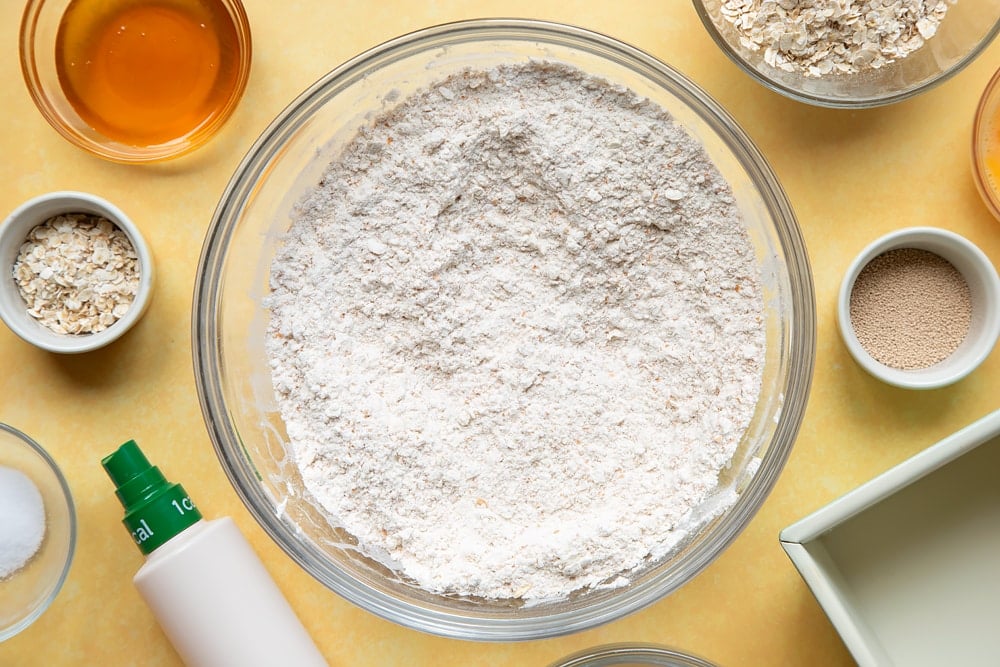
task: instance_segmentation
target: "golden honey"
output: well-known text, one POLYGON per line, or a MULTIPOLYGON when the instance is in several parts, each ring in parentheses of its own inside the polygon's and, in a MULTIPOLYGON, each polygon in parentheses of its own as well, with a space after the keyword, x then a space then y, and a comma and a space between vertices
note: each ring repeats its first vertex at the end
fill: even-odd
POLYGON ((222 0, 72 0, 63 16, 56 40, 56 67, 59 80, 70 105, 86 124, 109 139, 132 146, 155 146, 192 134, 224 112, 238 84, 243 55, 234 21, 222 0))

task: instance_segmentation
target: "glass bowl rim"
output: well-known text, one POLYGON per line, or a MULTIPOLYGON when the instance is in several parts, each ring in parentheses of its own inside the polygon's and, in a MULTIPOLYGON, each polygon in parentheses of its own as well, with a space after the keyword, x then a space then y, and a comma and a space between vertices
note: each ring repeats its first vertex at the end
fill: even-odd
POLYGON ((290 557, 326 587, 372 613, 405 626, 452 638, 492 641, 537 639, 567 634, 600 625, 646 607, 676 589, 715 560, 744 529, 772 489, 788 457, 800 424, 809 392, 815 353, 815 312, 813 286, 806 249, 791 206, 764 157, 731 116, 694 83, 667 64, 624 42, 581 27, 530 19, 489 18, 445 23, 404 34, 367 50, 328 72, 293 100, 261 134, 236 169, 219 202, 205 238, 195 280, 192 321, 192 349, 195 379, 204 419, 220 463, 241 500, 263 529, 290 557), (764 461, 711 543, 693 551, 689 561, 692 573, 678 582, 676 574, 598 605, 538 616, 519 618, 495 618, 430 609, 371 588, 340 569, 317 567, 280 518, 261 509, 272 504, 258 484, 259 477, 228 417, 223 387, 216 379, 223 377, 221 338, 217 329, 223 268, 240 213, 272 161, 281 157, 285 141, 327 100, 375 64, 397 60, 411 53, 454 44, 498 39, 538 41, 586 50, 604 57, 610 52, 622 59, 614 61, 641 74, 638 65, 650 69, 670 83, 667 90, 694 111, 716 132, 745 170, 773 218, 773 229, 792 270, 786 272, 797 317, 788 322, 788 346, 797 353, 788 357, 786 391, 764 461))
POLYGON ((991 76, 988 82, 984 87, 977 104, 973 122, 971 142, 972 169, 975 183, 986 206, 993 216, 1000 220, 1000 193, 988 181, 985 164, 986 153, 983 149, 985 126, 988 121, 987 112, 992 103, 994 114, 1000 111, 1000 67, 998 67, 991 76))
POLYGON ((684 667, 715 667, 713 664, 702 658, 682 652, 668 646, 650 643, 611 643, 597 646, 579 651, 563 658, 550 667, 588 667, 598 660, 614 659, 613 662, 600 664, 629 664, 623 661, 633 661, 637 663, 646 659, 648 665, 684 665, 684 667))

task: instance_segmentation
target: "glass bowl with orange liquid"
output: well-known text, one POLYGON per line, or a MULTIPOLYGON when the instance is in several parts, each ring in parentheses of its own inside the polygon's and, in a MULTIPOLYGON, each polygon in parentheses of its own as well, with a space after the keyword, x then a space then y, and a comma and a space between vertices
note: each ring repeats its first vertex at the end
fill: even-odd
POLYGON ((984 90, 977 109, 973 126, 972 153, 973 171, 975 183, 984 202, 994 216, 1000 220, 1000 68, 994 74, 984 90))
POLYGON ((33 99, 47 121, 70 142, 98 156, 118 162, 148 162, 177 157, 203 145, 230 117, 246 88, 251 62, 251 33, 246 13, 239 0, 28 0, 22 19, 20 35, 20 59, 24 78, 33 99))

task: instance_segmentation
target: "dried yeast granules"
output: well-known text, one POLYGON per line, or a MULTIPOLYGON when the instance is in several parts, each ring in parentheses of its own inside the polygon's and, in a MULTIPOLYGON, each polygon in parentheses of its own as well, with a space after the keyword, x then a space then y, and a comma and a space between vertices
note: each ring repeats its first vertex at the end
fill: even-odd
POLYGON ((858 275, 850 296, 850 316, 852 327, 863 348, 880 363, 900 370, 912 370, 926 368, 945 359, 959 347, 969 331, 972 315, 972 306, 969 286, 959 271, 949 262, 935 253, 915 248, 901 248, 884 252, 867 264, 858 275))

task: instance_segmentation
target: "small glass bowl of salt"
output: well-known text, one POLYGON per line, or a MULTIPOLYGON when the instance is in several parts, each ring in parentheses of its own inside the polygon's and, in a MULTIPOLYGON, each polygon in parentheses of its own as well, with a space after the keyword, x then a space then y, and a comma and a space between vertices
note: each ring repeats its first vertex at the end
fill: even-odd
POLYGON ((12 637, 28 627, 49 607, 61 588, 70 569, 76 542, 77 524, 74 505, 68 484, 52 457, 38 444, 26 435, 13 427, 0 423, 0 642, 12 637))

